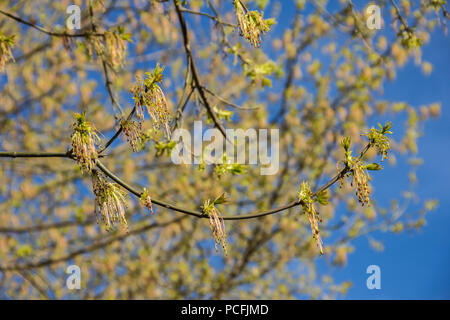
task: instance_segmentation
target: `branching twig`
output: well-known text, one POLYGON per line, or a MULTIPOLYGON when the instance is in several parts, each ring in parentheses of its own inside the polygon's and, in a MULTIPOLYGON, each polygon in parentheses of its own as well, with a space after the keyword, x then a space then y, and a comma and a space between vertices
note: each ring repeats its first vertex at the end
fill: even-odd
POLYGON ((221 20, 217 17, 206 13, 195 11, 182 7, 181 6, 180 11, 192 14, 198 15, 205 16, 215 21, 216 23, 231 27, 236 28, 237 26, 238 25, 226 22, 225 22, 221 20))
POLYGON ((255 110, 259 108, 257 107, 243 107, 231 102, 224 98, 218 95, 206 87, 203 87, 203 89, 211 95, 213 96, 220 101, 225 104, 236 109, 243 110, 255 110))
POLYGON ((215 125, 220 131, 225 138, 227 138, 225 129, 221 124, 211 105, 209 103, 202 85, 199 76, 193 56, 191 49, 186 22, 183 15, 181 7, 177 0, 174 0, 174 3, 179 21, 183 38, 183 42, 186 54, 186 57, 191 70, 194 84, 206 109, 208 113, 212 119, 215 125))

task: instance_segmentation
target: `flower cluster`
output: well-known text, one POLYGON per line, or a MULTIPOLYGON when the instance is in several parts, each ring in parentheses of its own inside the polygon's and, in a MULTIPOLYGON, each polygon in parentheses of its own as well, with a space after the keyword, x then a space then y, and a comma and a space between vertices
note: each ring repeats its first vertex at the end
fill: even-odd
POLYGON ((345 160, 338 162, 338 171, 339 169, 339 163, 343 163, 348 170, 348 174, 341 176, 340 181, 340 187, 342 187, 345 176, 352 176, 351 184, 352 188, 356 184, 356 194, 358 199, 362 206, 370 206, 370 191, 368 181, 370 181, 370 177, 366 173, 366 171, 370 165, 370 170, 378 170, 382 167, 378 165, 380 168, 374 168, 377 164, 373 164, 366 166, 362 163, 361 159, 357 157, 353 157, 350 149, 351 141, 351 137, 344 137, 341 142, 341 146, 345 149, 345 160))
POLYGON ((101 144, 101 140, 95 128, 88 122, 86 120, 85 111, 81 114, 75 113, 74 116, 76 120, 73 125, 74 130, 71 137, 72 143, 72 152, 82 171, 86 172, 90 172, 95 166, 98 155, 96 147, 101 144))
POLYGON ((104 31, 104 43, 100 36, 93 34, 89 34, 86 38, 86 42, 85 46, 89 55, 89 56, 93 56, 94 52, 97 56, 104 56, 109 64, 115 69, 122 65, 126 54, 126 45, 125 41, 132 42, 130 33, 125 33, 124 28, 120 26, 112 31, 104 31))
POLYGON ((361 205, 366 206, 364 205, 370 206, 370 191, 368 181, 370 181, 370 177, 366 174, 366 168, 359 159, 354 159, 353 166, 351 170, 352 174, 352 180, 351 184, 352 186, 356 185, 356 194, 361 205))
POLYGON ((154 212, 152 208, 152 201, 148 191, 145 187, 141 195, 140 200, 141 204, 150 210, 151 214, 154 214, 154 212))
POLYGON ((132 90, 134 97, 136 112, 136 116, 142 121, 144 118, 144 114, 143 107, 145 106, 152 120, 154 126, 159 129, 163 126, 166 136, 170 136, 169 126, 170 114, 164 93, 158 84, 162 82, 163 76, 162 72, 165 69, 158 64, 153 73, 149 72, 145 72, 146 78, 143 80, 137 77, 137 83, 132 90))
MULTIPOLYGON (((321 254, 323 254, 323 243, 320 236, 319 223, 321 220, 318 212, 315 208, 314 203, 314 198, 313 200, 314 195, 311 190, 309 184, 306 182, 302 182, 300 190, 298 193, 299 200, 303 202, 301 205, 304 213, 307 214, 310 224, 313 237, 316 241, 316 242, 321 254)), ((321 193, 321 199, 324 199, 326 197, 321 193)))
POLYGON ((368 137, 370 144, 377 149, 378 154, 382 156, 382 161, 387 158, 388 153, 390 149, 390 145, 389 140, 386 134, 393 134, 390 130, 392 128, 392 124, 389 122, 383 126, 380 124, 378 124, 379 128, 372 128, 366 133, 363 135, 368 137))
POLYGON ((125 33, 124 28, 119 26, 117 29, 111 32, 107 31, 104 33, 106 46, 107 50, 107 54, 112 66, 115 68, 123 64, 126 52, 126 46, 125 41, 132 42, 131 38, 131 34, 125 33))
POLYGON ((226 241, 226 233, 224 221, 219 211, 215 207, 215 205, 226 203, 228 200, 225 193, 224 193, 211 202, 209 199, 205 201, 202 207, 203 212, 209 217, 210 226, 212 231, 215 242, 216 252, 218 249, 218 245, 221 244, 225 254, 227 254, 226 241))
POLYGON ((127 223, 125 215, 125 211, 126 203, 125 198, 126 194, 117 184, 107 181, 105 177, 98 172, 94 171, 92 175, 93 192, 95 196, 95 210, 97 217, 97 223, 100 221, 105 224, 108 231, 113 229, 114 226, 117 222, 127 228, 127 223))
POLYGON ((85 39, 85 42, 84 47, 86 50, 88 55, 91 57, 95 54, 94 53, 98 56, 102 56, 105 52, 105 47, 102 41, 101 42, 101 38, 93 34, 88 34, 85 39))
POLYGON ((139 151, 142 147, 143 138, 144 138, 142 130, 142 124, 143 123, 132 120, 122 120, 120 123, 122 130, 123 133, 129 143, 131 147, 134 152, 139 151))
MULTIPOLYGON (((345 151, 345 160, 338 162, 338 169, 340 172, 343 168, 339 169, 339 164, 343 163, 346 169, 345 174, 340 175, 340 186, 342 186, 345 176, 352 176, 351 185, 356 187, 356 194, 361 205, 364 206, 370 206, 370 191, 369 182, 371 179, 367 172, 368 170, 375 171, 381 170, 382 166, 378 163, 364 164, 361 158, 362 158, 363 154, 358 157, 353 157, 350 149, 351 141, 350 137, 344 137, 341 142, 341 145, 345 151)), ((379 129, 372 128, 362 136, 367 136, 369 140, 369 144, 367 148, 374 147, 377 149, 378 154, 382 155, 382 160, 386 158, 390 148, 389 140, 386 136, 386 134, 393 134, 390 130, 392 127, 390 121, 383 126, 379 124, 379 129)))
POLYGON ((254 47, 259 47, 261 43, 261 35, 266 32, 269 31, 271 26, 275 23, 275 19, 263 19, 263 14, 256 11, 248 11, 244 4, 239 0, 234 0, 234 4, 237 21, 240 29, 241 35, 245 37, 254 47))
POLYGON ((13 54, 12 56, 11 48, 15 43, 15 36, 13 35, 8 37, 4 35, 0 32, 0 72, 3 72, 5 66, 8 61, 14 61, 13 54))

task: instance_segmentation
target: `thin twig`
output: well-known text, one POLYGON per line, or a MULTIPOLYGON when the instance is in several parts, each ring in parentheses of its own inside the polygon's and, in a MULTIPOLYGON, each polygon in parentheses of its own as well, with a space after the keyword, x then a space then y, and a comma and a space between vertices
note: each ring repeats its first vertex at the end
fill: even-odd
POLYGON ((236 28, 237 26, 238 25, 226 22, 225 22, 221 20, 217 17, 206 13, 195 11, 182 7, 179 9, 183 12, 191 14, 205 16, 215 21, 216 23, 231 27, 236 28))
POLYGON ((33 23, 32 23, 12 14, 7 12, 0 9, 0 13, 12 19, 37 30, 48 35, 58 37, 78 37, 97 36, 104 37, 104 33, 93 33, 87 32, 75 34, 71 34, 64 32, 62 33, 50 31, 33 23))
POLYGON ((72 154, 69 152, 14 152, 0 151, 0 158, 4 157, 7 158, 47 158, 56 157, 69 158, 73 158, 72 154))
POLYGON ((205 108, 212 119, 215 125, 220 131, 227 140, 226 132, 223 126, 222 126, 213 109, 209 103, 202 85, 199 76, 195 63, 191 49, 186 22, 183 14, 181 10, 181 7, 177 0, 174 0, 174 3, 179 21, 183 38, 183 42, 186 54, 186 57, 191 70, 194 84, 199 94, 205 108))
POLYGON ((260 108, 258 107, 243 107, 231 102, 215 93, 206 87, 203 87, 204 90, 210 94, 223 103, 227 105, 236 109, 243 110, 255 110, 260 108))

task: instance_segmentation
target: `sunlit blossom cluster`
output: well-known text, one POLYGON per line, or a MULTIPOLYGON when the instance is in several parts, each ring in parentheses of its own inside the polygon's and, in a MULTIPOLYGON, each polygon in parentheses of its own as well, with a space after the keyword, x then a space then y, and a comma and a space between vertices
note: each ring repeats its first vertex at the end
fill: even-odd
POLYGON ((127 223, 125 215, 126 199, 125 200, 126 193, 117 184, 110 182, 100 173, 95 171, 92 175, 93 192, 95 196, 95 210, 97 217, 97 223, 103 223, 106 227, 107 230, 111 230, 118 224, 127 228, 127 223))
POLYGON ((307 216, 310 224, 313 237, 315 240, 319 249, 320 253, 323 254, 323 243, 320 235, 319 224, 320 220, 319 214, 314 205, 313 194, 308 183, 306 182, 302 182, 300 190, 298 194, 299 198, 302 202, 302 207, 303 211, 307 216))
POLYGON ((76 120, 73 125, 73 132, 71 137, 72 145, 72 153, 80 166, 81 170, 85 172, 90 172, 95 167, 96 161, 98 157, 97 146, 101 145, 101 140, 93 125, 86 121, 85 111, 81 114, 75 113, 74 115, 76 120))
POLYGON ((259 47, 261 44, 261 35, 270 30, 270 27, 276 22, 272 19, 264 19, 263 14, 256 11, 249 11, 243 4, 240 0, 235 0, 234 3, 236 17, 239 27, 242 36, 246 39, 255 47, 259 47))

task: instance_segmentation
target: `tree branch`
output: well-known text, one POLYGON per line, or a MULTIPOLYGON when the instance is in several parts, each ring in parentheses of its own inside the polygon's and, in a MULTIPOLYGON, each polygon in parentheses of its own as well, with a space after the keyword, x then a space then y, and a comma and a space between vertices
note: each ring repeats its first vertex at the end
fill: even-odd
MULTIPOLYGON (((252 219, 274 214, 301 205, 304 201, 298 199, 287 204, 267 210, 240 215, 224 215, 223 220, 243 220, 252 219)), ((141 197, 143 192, 135 188, 120 178, 103 165, 101 161, 97 159, 96 165, 98 169, 111 179, 117 183, 125 189, 139 198, 141 197)), ((200 211, 186 209, 173 205, 162 200, 156 199, 152 197, 152 203, 168 209, 199 218, 209 218, 209 216, 200 211)), ((24 157, 40 157, 53 156, 69 158, 73 159, 74 158, 66 153, 28 153, 6 152, 0 152, 0 157, 9 157, 14 158, 19 156, 24 157)), ((329 188, 347 174, 351 168, 345 167, 327 183, 318 189, 314 194, 314 196, 323 191, 329 188)), ((367 152, 371 145, 369 143, 360 153, 358 158, 361 159, 367 152)))
POLYGON ((33 28, 41 32, 51 36, 60 37, 80 37, 95 36, 99 36, 103 37, 105 35, 102 33, 91 33, 87 32, 76 34, 70 34, 65 32, 61 33, 50 31, 33 23, 32 23, 12 14, 7 12, 0 9, 0 13, 18 22, 33 28))

